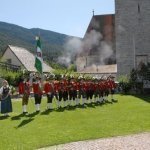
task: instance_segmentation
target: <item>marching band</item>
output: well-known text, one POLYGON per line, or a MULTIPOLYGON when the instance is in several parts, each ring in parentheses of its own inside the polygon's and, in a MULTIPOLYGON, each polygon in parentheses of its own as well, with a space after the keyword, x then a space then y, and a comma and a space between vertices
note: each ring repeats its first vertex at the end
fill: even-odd
MULTIPOLYGON (((57 75, 57 76, 50 75, 45 77, 45 82, 40 76, 33 74, 31 75, 23 78, 22 77, 18 86, 18 91, 20 95, 22 98, 22 110, 23 114, 27 114, 27 107, 30 95, 33 93, 35 102, 35 108, 36 112, 40 112, 40 106, 42 99, 44 95, 47 97, 47 104, 46 108, 50 110, 54 109, 53 108, 53 102, 55 99, 57 106, 58 109, 62 107, 65 108, 71 106, 76 106, 80 105, 84 106, 87 104, 96 103, 100 104, 108 102, 112 103, 113 102, 117 102, 117 100, 114 100, 113 95, 115 91, 116 85, 114 81, 114 77, 112 76, 107 77, 98 79, 99 78, 89 78, 87 79, 82 76, 76 77, 70 76, 68 77, 64 75, 64 76, 57 75), (108 100, 108 95, 110 94, 111 96, 111 100, 108 100)), ((4 104, 3 104, 5 100, 4 99, 9 92, 7 89, 5 93, 4 87, 8 85, 7 81, 5 79, 4 85, 0 90, 1 100, 1 104, 0 108, 1 112, 7 114, 7 113, 12 111, 12 106, 10 102, 8 106, 4 104), (9 107, 7 110, 3 107, 9 107)), ((11 99, 9 94, 9 100, 11 99)))

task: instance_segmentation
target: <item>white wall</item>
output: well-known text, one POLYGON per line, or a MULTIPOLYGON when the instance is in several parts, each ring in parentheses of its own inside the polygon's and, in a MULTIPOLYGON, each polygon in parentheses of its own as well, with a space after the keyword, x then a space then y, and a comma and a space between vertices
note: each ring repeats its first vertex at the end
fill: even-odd
POLYGON ((7 62, 8 59, 11 59, 11 64, 19 66, 22 66, 21 62, 20 62, 13 52, 11 51, 9 47, 8 47, 5 52, 1 59, 2 62, 7 62))

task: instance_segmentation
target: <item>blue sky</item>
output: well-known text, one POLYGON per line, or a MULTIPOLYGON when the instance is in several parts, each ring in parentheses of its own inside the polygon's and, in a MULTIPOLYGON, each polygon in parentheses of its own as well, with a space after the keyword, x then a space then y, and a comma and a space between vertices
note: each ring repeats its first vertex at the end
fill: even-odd
POLYGON ((70 35, 74 36, 83 37, 84 35, 90 20, 91 20, 92 15, 92 11, 94 8, 95 14, 95 15, 104 14, 110 14, 115 12, 114 1, 115 0, 0 0, 0 7, 1 5, 0 14, 0 21, 16 24, 27 28, 40 28, 70 35))

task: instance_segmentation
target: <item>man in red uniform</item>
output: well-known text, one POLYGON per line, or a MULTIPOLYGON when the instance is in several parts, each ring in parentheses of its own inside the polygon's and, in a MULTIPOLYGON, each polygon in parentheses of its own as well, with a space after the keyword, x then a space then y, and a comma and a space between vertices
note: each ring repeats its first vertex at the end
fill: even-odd
POLYGON ((52 82, 51 83, 51 78, 47 78, 46 81, 46 83, 44 85, 44 89, 45 93, 47 96, 47 108, 49 109, 53 109, 52 105, 52 101, 54 96, 54 86, 52 82))
POLYGON ((62 86, 63 90, 62 97, 63 98, 64 106, 65 107, 67 107, 68 103, 67 105, 68 99, 68 81, 65 75, 62 79, 62 83, 61 81, 63 88, 62 86))
POLYGON ((109 84, 110 91, 111 97, 111 101, 113 102, 117 102, 117 100, 114 100, 113 96, 115 92, 116 84, 114 81, 114 77, 112 76, 110 76, 108 80, 109 84))
POLYGON ((42 96, 43 93, 42 88, 41 78, 40 77, 36 77, 33 81, 32 87, 33 85, 33 90, 35 101, 36 111, 39 112, 40 111, 40 107, 42 96))
POLYGON ((94 86, 93 89, 94 87, 94 101, 95 103, 98 102, 99 98, 99 90, 98 79, 96 77, 93 82, 94 86))
POLYGON ((69 79, 68 88, 69 86, 68 90, 70 103, 71 101, 73 105, 77 105, 77 99, 76 101, 77 95, 77 90, 76 83, 74 77, 71 77, 71 79, 69 79), (74 104, 74 102, 75 102, 75 103, 74 104))
POLYGON ((82 77, 80 78, 79 87, 79 91, 78 95, 79 99, 82 99, 81 105, 83 105, 84 107, 86 96, 86 92, 85 88, 86 90, 85 85, 86 83, 84 78, 82 77))
POLYGON ((76 93, 77 93, 76 97, 77 105, 80 105, 81 93, 80 95, 81 91, 81 88, 80 79, 79 76, 77 80, 76 78, 76 93))
POLYGON ((94 93, 94 84, 92 79, 91 78, 88 82, 88 92, 89 96, 88 94, 87 101, 89 98, 89 103, 90 103, 94 102, 92 101, 94 93))
POLYGON ((105 84, 105 102, 108 102, 109 103, 108 99, 110 88, 109 82, 108 78, 104 80, 106 81, 104 82, 105 84))
POLYGON ((61 104, 61 102, 59 100, 59 92, 60 86, 59 77, 55 77, 54 82, 53 80, 54 90, 54 95, 57 101, 57 107, 60 108, 61 104))
POLYGON ((19 88, 18 86, 19 90, 19 94, 22 95, 22 104, 23 114, 26 114, 27 112, 27 108, 26 108, 28 104, 29 97, 30 93, 30 85, 27 79, 25 77, 24 81, 22 78, 22 80, 19 84, 19 88))
POLYGON ((103 103, 105 101, 104 97, 105 91, 105 87, 104 80, 102 79, 100 79, 99 84, 99 97, 98 102, 103 103))

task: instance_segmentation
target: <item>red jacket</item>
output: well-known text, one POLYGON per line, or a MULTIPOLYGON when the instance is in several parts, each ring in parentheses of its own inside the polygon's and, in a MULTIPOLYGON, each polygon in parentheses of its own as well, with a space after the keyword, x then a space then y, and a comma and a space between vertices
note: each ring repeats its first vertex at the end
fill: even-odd
POLYGON ((69 90, 77 90, 78 89, 77 84, 77 83, 73 81, 74 82, 71 82, 67 85, 70 87, 69 90))
POLYGON ((76 90, 77 92, 78 88, 77 82, 74 82, 73 84, 74 90, 76 90))
POLYGON ((18 89, 19 87, 19 94, 25 94, 25 93, 29 95, 30 95, 30 84, 27 82, 20 82, 18 89))
POLYGON ((42 95, 43 94, 42 89, 40 86, 40 83, 34 82, 33 85, 33 93, 36 94, 42 95))
POLYGON ((54 89, 51 83, 47 82, 46 84, 45 82, 44 89, 44 90, 46 94, 51 93, 55 90, 54 89))
POLYGON ((100 91, 103 91, 104 89, 103 83, 101 82, 99 82, 98 86, 100 91))
POLYGON ((76 87, 78 91, 82 88, 81 87, 80 82, 76 82, 76 87))
POLYGON ((54 91, 57 92, 59 91, 59 87, 60 85, 59 81, 54 81, 54 91))
POLYGON ((82 86, 82 90, 85 91, 87 90, 87 83, 85 82, 83 82, 81 88, 82 86))
POLYGON ((97 91, 99 86, 98 83, 94 83, 94 88, 93 86, 94 91, 97 91))
POLYGON ((107 81, 109 80, 105 81, 105 85, 106 89, 107 90, 111 88, 110 85, 109 81, 107 81))
POLYGON ((112 89, 116 88, 116 83, 112 80, 107 81, 109 82, 109 86, 111 90, 112 89))

